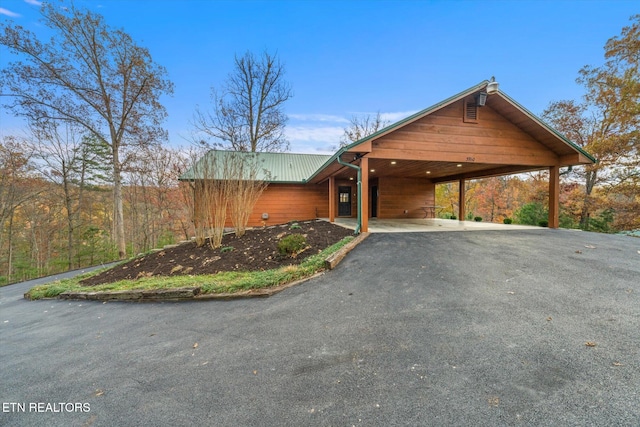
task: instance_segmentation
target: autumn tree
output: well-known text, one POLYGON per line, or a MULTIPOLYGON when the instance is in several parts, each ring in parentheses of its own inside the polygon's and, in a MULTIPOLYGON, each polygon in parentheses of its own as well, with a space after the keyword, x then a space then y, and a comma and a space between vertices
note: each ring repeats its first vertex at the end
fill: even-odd
POLYGON ((13 268, 15 220, 16 214, 20 207, 38 195, 43 189, 41 185, 32 185, 30 178, 34 178, 34 166, 32 162, 32 153, 28 149, 27 144, 15 137, 4 137, 0 144, 0 254, 0 263, 4 265, 4 277, 1 281, 11 282, 13 268))
POLYGON ((369 114, 361 115, 353 115, 350 120, 350 124, 346 127, 340 141, 340 146, 343 147, 366 137, 378 131, 390 124, 388 120, 383 119, 379 111, 374 115, 369 114))
POLYGON ((622 29, 621 35, 609 39, 605 46, 605 63, 599 67, 585 66, 580 70, 577 82, 585 87, 586 93, 581 102, 566 100, 554 102, 544 111, 542 117, 582 148, 596 157, 598 163, 574 169, 567 177, 579 179, 584 184, 584 194, 580 218, 580 228, 589 229, 589 219, 595 208, 593 192, 597 185, 603 185, 612 188, 619 186, 628 190, 630 186, 637 192, 640 172, 640 14, 631 17, 632 25, 622 29))
POLYGON ((166 132, 159 126, 167 114, 160 101, 160 95, 171 93, 173 88, 165 69, 154 62, 148 50, 140 46, 122 29, 114 29, 107 25, 102 16, 88 10, 77 10, 72 3, 60 8, 60 4, 43 3, 41 9, 42 23, 54 32, 51 41, 42 42, 37 35, 18 25, 0 24, 0 43, 23 60, 9 64, 0 75, 2 94, 8 109, 34 123, 53 121, 68 122, 79 126, 109 146, 113 185, 113 226, 114 238, 121 259, 126 255, 122 198, 122 153, 129 145, 144 145, 166 138, 166 132))
POLYGON ((292 87, 284 80, 285 68, 276 55, 265 52, 259 57, 248 51, 242 56, 235 56, 234 68, 221 86, 212 88, 211 98, 213 106, 211 111, 196 110, 193 121, 194 130, 199 136, 194 139, 199 141, 201 134, 214 139, 212 146, 237 151, 264 152, 278 152, 287 151, 290 146, 283 132, 288 119, 284 111, 284 103, 293 96, 292 87))
POLYGON ((474 197, 477 202, 475 214, 483 217, 483 219, 489 222, 501 222, 504 218, 510 216, 507 212, 509 191, 508 190, 508 177, 501 176, 499 177, 491 177, 478 181, 478 186, 474 197))
MULTIPOLYGON (((130 220, 127 232, 130 243, 136 252, 145 251, 174 241, 174 236, 178 234, 178 230, 184 229, 181 224, 175 225, 181 221, 180 215, 188 216, 182 203, 176 200, 179 196, 178 181, 181 169, 182 154, 179 150, 169 147, 148 147, 133 154, 124 175, 125 183, 125 212, 130 220)), ((184 236, 187 239, 193 234, 189 234, 184 236)))
POLYGON ((100 155, 92 148, 91 139, 84 134, 84 129, 72 123, 48 121, 41 122, 39 126, 32 125, 30 130, 33 140, 29 143, 34 154, 34 158, 38 163, 40 172, 47 181, 57 184, 53 189, 54 193, 62 199, 66 221, 67 243, 67 264, 69 269, 73 268, 76 235, 80 226, 80 212, 83 202, 87 184, 93 181, 93 172, 102 170, 100 155))

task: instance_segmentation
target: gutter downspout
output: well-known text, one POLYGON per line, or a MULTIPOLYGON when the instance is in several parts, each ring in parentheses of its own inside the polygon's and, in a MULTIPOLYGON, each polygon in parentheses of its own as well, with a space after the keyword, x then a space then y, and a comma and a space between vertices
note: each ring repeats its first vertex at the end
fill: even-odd
MULTIPOLYGON (((357 226, 354 232, 355 235, 361 234, 360 233, 362 222, 362 200, 361 187, 362 183, 361 172, 361 167, 357 166, 350 163, 343 162, 341 158, 341 154, 338 154, 337 159, 338 163, 340 164, 357 170, 357 193, 358 197, 357 204, 357 226)), ((330 197, 334 197, 331 194, 330 197)))

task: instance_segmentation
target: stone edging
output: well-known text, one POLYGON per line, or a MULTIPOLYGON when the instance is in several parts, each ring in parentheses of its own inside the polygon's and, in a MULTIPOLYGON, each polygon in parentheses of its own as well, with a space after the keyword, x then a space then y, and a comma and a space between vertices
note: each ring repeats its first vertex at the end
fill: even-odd
MULTIPOLYGON (((202 294, 200 287, 191 287, 150 290, 136 290, 89 292, 66 291, 58 295, 58 299, 77 300, 116 301, 147 302, 168 301, 194 301, 217 300, 225 300, 268 297, 289 288, 297 285, 324 274, 324 271, 305 278, 281 285, 267 288, 250 290, 234 293, 202 294)), ((329 270, 334 269, 351 250, 368 237, 369 233, 361 233, 357 237, 325 260, 325 267, 329 270)))

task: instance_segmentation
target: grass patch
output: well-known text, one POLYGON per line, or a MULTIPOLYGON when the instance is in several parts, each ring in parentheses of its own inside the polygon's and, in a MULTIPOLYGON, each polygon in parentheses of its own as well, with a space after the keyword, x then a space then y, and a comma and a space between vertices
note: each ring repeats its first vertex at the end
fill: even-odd
POLYGON ((187 287, 200 287, 202 293, 208 294, 215 293, 230 293, 253 289, 267 288, 284 284, 310 276, 325 269, 324 260, 351 241, 354 237, 346 237, 339 242, 314 255, 310 256, 297 265, 291 265, 272 270, 244 272, 223 272, 211 275, 185 275, 169 277, 165 276, 147 277, 136 280, 127 280, 90 287, 79 285, 80 280, 98 273, 94 272, 44 285, 37 286, 31 289, 26 293, 26 297, 33 300, 47 298, 54 298, 66 291, 85 292, 136 290, 169 289, 187 287))

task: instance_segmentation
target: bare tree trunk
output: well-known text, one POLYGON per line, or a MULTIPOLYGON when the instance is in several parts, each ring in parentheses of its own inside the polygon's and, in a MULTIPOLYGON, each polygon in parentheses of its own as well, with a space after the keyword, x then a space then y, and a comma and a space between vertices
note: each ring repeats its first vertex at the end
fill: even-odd
POLYGON ((73 217, 73 213, 72 200, 71 198, 68 177, 64 175, 63 182, 63 188, 65 200, 65 208, 67 212, 67 224, 68 228, 67 233, 67 254, 68 268, 70 271, 73 267, 73 252, 74 248, 73 243, 73 235, 75 227, 73 217))
POLYGON ((126 256, 126 246, 124 226, 123 204, 121 168, 117 147, 113 149, 113 182, 114 209, 113 230, 114 239, 118 252, 119 259, 124 259, 126 256))
POLYGON ((596 182, 597 182, 597 171, 595 170, 591 171, 587 170, 586 172, 585 187, 585 196, 583 201, 583 205, 581 211, 579 224, 580 228, 584 230, 588 230, 589 225, 589 221, 591 213, 591 195, 596 182))
POLYGON ((12 210, 9 218, 8 241, 8 258, 7 279, 7 283, 11 283, 12 279, 12 275, 13 249, 13 228, 14 212, 12 210))

